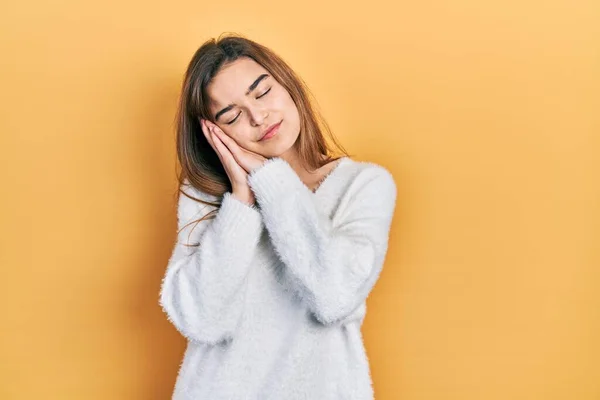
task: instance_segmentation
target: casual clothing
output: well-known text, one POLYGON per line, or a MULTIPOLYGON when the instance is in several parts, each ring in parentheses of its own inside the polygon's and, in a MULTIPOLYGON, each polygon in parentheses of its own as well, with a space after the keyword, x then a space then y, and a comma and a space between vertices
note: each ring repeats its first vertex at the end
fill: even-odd
MULTIPOLYGON (((189 340, 173 393, 173 400, 300 400, 372 400, 373 392, 369 365, 362 338, 361 327, 366 311, 366 299, 379 277, 387 251, 389 231, 395 206, 397 190, 392 174, 382 166, 342 157, 313 192, 306 186, 288 163, 281 158, 271 158, 247 177, 256 199, 256 206, 239 200, 229 192, 220 198, 203 193, 186 184, 182 189, 194 197, 221 203, 215 218, 185 227, 179 234, 161 286, 160 302, 170 322, 189 340), (200 247, 185 247, 186 243, 200 243, 200 247)), ((179 195, 178 220, 180 229, 216 208, 179 195)))

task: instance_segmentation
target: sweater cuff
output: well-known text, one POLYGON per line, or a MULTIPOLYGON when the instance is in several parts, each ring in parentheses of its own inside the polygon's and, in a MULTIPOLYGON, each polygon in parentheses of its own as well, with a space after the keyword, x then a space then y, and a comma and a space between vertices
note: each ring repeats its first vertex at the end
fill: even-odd
POLYGON ((261 166, 251 172, 248 177, 248 182, 250 186, 255 192, 256 196, 260 203, 269 203, 283 195, 287 195, 302 190, 308 190, 291 166, 283 159, 279 157, 275 157, 266 160, 261 166))
POLYGON ((262 218, 258 208, 251 204, 246 203, 238 199, 229 192, 225 192, 222 199, 221 205, 216 217, 222 225, 231 233, 242 232, 246 232, 254 227, 257 229, 261 227, 262 223, 262 218))

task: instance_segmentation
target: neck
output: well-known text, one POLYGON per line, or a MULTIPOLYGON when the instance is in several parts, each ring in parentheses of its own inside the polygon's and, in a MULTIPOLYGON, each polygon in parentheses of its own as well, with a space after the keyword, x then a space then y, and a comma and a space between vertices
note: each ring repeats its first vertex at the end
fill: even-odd
POLYGON ((300 178, 307 186, 311 187, 314 182, 318 182, 320 179, 320 169, 310 172, 305 166, 299 156, 299 154, 295 147, 292 148, 280 155, 279 157, 283 159, 293 168, 296 173, 300 178))

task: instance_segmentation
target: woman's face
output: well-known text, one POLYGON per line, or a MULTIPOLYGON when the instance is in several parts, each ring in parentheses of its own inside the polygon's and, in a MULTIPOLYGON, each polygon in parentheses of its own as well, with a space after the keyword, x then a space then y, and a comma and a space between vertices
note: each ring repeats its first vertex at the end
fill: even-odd
POLYGON ((242 57, 223 67, 213 79, 206 89, 211 100, 210 108, 211 116, 224 133, 230 137, 241 147, 267 157, 279 156, 293 147, 298 137, 300 129, 300 122, 298 110, 293 100, 285 88, 258 63, 248 57, 242 57), (272 126, 281 123, 273 136, 263 138, 264 133, 272 126))

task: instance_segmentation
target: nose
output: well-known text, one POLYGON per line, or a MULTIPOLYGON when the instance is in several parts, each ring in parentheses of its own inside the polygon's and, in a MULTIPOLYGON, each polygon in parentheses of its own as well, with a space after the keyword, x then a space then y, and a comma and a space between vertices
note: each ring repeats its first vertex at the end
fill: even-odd
POLYGON ((252 126, 258 126, 262 125, 269 114, 267 110, 262 108, 250 108, 249 111, 250 118, 252 126))

